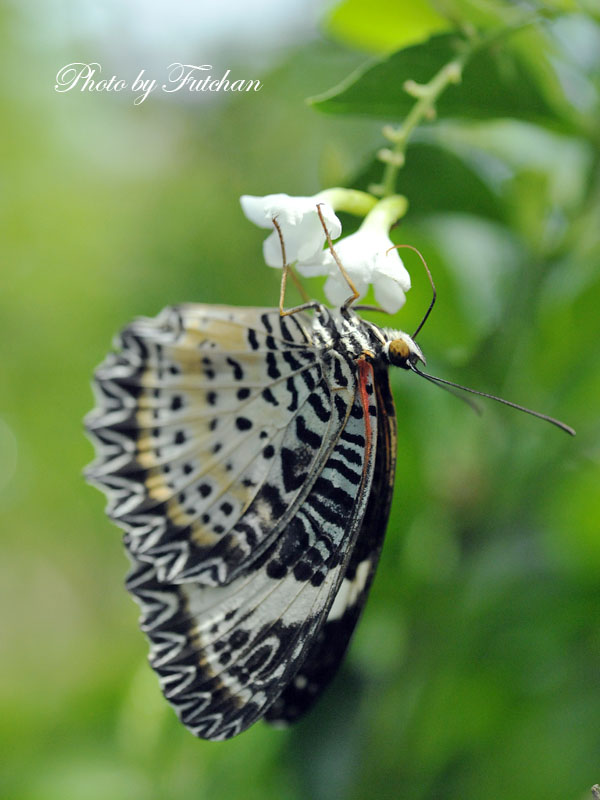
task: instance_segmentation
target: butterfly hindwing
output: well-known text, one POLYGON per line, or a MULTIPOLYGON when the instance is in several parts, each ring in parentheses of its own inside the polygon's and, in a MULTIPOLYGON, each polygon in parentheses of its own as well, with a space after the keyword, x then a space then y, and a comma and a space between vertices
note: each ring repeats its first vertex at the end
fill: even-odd
POLYGON ((364 607, 379 559, 386 529, 393 493, 396 453, 396 416, 387 371, 381 368, 376 371, 374 381, 378 411, 377 443, 373 479, 364 517, 342 581, 326 620, 317 635, 298 671, 265 715, 268 721, 279 724, 291 724, 307 712, 336 675, 364 607))

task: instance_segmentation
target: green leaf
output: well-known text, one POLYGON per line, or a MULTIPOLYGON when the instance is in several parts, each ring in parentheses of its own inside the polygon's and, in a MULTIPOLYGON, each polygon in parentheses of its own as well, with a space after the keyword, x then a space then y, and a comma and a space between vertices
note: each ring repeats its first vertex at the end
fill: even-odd
MULTIPOLYGON (((314 107, 323 112, 374 117, 389 120, 401 120, 407 115, 416 102, 403 88, 405 81, 411 79, 419 83, 427 83, 446 64, 454 59, 467 44, 455 34, 440 34, 424 43, 405 48, 382 60, 368 65, 352 75, 343 83, 326 93, 310 100, 314 107)), ((556 113, 539 92, 536 83, 515 55, 506 47, 479 50, 470 58, 464 70, 462 82, 448 87, 440 97, 436 105, 438 114, 443 117, 487 118, 492 117, 510 117, 531 121, 557 122, 556 113)))
MULTIPOLYGON (((431 144, 416 143, 409 146, 406 157, 406 162, 399 175, 397 190, 409 198, 409 214, 412 218, 423 215, 448 211, 472 214, 495 220, 503 220, 505 215, 500 199, 490 188, 486 182, 461 158, 448 150, 431 144)), ((380 161, 374 160, 351 185, 367 190, 370 184, 377 183, 381 178, 383 166, 380 161)))
POLYGON ((410 3, 399 3, 395 0, 372 0, 366 5, 363 0, 345 0, 333 10, 326 26, 329 33, 351 46, 377 53, 388 53, 400 47, 420 41, 439 31, 450 28, 448 20, 436 12, 427 0, 414 0, 410 3))
POLYGON ((329 113, 342 113, 389 118, 397 118, 405 116, 415 102, 405 91, 402 85, 406 79, 412 79, 422 83, 429 81, 442 67, 457 55, 456 47, 460 40, 458 36, 451 34, 443 34, 430 38, 427 42, 404 48, 384 59, 371 61, 357 70, 335 87, 324 93, 308 100, 318 110, 329 113))

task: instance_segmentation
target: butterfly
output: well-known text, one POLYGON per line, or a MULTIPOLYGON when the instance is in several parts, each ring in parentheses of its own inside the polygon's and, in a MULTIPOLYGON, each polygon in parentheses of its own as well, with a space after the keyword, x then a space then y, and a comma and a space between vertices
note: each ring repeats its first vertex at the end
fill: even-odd
POLYGON ((150 664, 157 673, 162 691, 185 726, 198 737, 210 740, 230 739, 263 718, 272 723, 292 723, 309 710, 336 674, 364 606, 379 559, 392 500, 397 445, 396 416, 388 375, 390 365, 414 372, 439 385, 489 397, 542 418, 573 434, 566 424, 504 400, 427 374, 418 366, 426 361, 415 339, 433 306, 434 299, 413 337, 399 330, 381 328, 359 316, 349 300, 336 310, 311 301, 293 310, 250 308, 195 304, 166 307, 156 318, 140 318, 125 328, 115 341, 115 349, 95 371, 96 408, 86 417, 86 428, 96 447, 96 459, 86 470, 87 479, 107 494, 107 515, 124 530, 124 543, 132 566, 125 585, 141 607, 141 627, 150 641, 150 664))
POLYGON ((137 319, 118 336, 114 351, 95 372, 96 407, 85 420, 98 455, 86 473, 88 480, 107 493, 107 514, 125 531, 124 541, 132 566, 126 585, 141 606, 141 626, 151 641, 150 663, 159 676, 161 688, 183 723, 198 737, 215 740, 231 738, 263 717, 272 722, 292 722, 307 711, 336 673, 364 604, 380 554, 391 503, 396 453, 396 416, 387 373, 389 364, 401 366, 424 359, 418 345, 405 333, 380 329, 346 306, 335 311, 317 303, 307 312, 281 316, 278 310, 190 304, 165 308, 155 319, 137 319))

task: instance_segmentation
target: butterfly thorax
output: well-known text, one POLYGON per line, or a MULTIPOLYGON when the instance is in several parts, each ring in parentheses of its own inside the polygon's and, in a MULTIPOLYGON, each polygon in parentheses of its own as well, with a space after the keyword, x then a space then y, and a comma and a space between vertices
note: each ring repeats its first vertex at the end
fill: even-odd
POLYGON ((384 365, 392 365, 408 369, 409 363, 426 362, 419 347, 408 334, 400 330, 387 328, 382 328, 362 318, 350 308, 330 309, 320 304, 316 309, 313 324, 312 336, 315 345, 326 350, 334 349, 348 360, 353 361, 362 358, 384 365))

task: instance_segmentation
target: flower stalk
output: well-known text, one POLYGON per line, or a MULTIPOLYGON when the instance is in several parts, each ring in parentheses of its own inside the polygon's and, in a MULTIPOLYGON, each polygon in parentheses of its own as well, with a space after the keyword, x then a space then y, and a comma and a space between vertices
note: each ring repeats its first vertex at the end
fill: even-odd
POLYGON ((436 103, 440 96, 448 86, 460 83, 465 65, 477 51, 490 46, 515 32, 535 23, 541 17, 552 19, 557 15, 558 11, 537 9, 518 17, 505 26, 482 35, 473 30, 465 29, 466 39, 463 43, 463 51, 442 67, 434 77, 426 84, 420 84, 410 78, 403 85, 404 90, 417 101, 400 126, 385 125, 382 133, 394 147, 381 148, 377 156, 385 165, 384 172, 381 184, 369 186, 370 191, 377 196, 384 197, 394 194, 398 172, 404 164, 407 144, 412 133, 423 120, 434 120, 436 115, 436 103))
POLYGON ((329 204, 334 210, 346 212, 361 217, 366 216, 373 208, 377 204, 377 199, 371 194, 357 190, 337 187, 325 190, 318 194, 317 198, 329 204))
POLYGON ((371 187, 372 192, 384 197, 394 194, 398 171, 404 165, 406 148, 410 137, 415 128, 425 119, 432 119, 435 115, 435 104, 440 95, 449 85, 459 83, 462 76, 462 70, 467 59, 467 52, 443 66, 439 72, 426 84, 419 84, 412 80, 407 80, 404 84, 405 91, 417 100, 415 104, 403 122, 399 127, 385 126, 383 130, 384 136, 393 144, 393 148, 384 148, 378 152, 378 157, 386 164, 381 185, 371 187))
POLYGON ((382 229, 388 232, 394 224, 405 215, 408 209, 408 202, 405 196, 399 195, 392 195, 382 199, 373 206, 372 210, 368 213, 361 226, 361 230, 372 229, 382 229))

